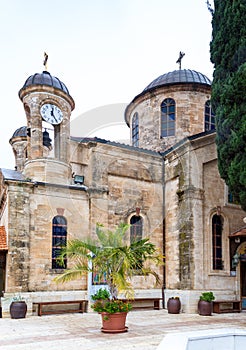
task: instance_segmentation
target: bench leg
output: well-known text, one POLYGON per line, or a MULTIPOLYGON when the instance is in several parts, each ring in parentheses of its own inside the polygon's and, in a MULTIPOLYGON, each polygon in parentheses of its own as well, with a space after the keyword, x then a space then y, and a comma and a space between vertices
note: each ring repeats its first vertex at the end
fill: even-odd
POLYGON ((38 307, 38 316, 42 316, 42 306, 39 302, 38 307))
POLYGON ((84 311, 83 302, 80 302, 79 305, 79 312, 83 313, 84 311))
POLYGON ((155 310, 159 310, 160 308, 160 301, 158 300, 154 300, 154 308, 155 310))
POLYGON ((88 302, 87 301, 83 301, 83 312, 87 313, 88 311, 88 302))

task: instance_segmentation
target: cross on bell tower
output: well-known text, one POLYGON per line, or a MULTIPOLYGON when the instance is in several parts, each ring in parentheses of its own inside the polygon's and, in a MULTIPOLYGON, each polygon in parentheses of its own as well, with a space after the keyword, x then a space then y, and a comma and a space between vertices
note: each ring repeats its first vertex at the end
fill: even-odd
POLYGON ((177 59, 176 63, 179 63, 179 68, 181 71, 181 62, 183 58, 185 55, 185 53, 180 51, 178 61, 177 59))

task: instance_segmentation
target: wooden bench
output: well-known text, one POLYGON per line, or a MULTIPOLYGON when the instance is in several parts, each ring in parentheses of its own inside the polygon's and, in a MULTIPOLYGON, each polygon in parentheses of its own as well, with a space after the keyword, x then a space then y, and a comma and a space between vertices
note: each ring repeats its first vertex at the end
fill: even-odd
POLYGON ((80 313, 87 312, 88 306, 88 300, 74 300, 72 301, 58 301, 40 302, 33 303, 39 306, 38 307, 38 316, 46 315, 51 314, 70 313, 80 313), (73 305, 79 304, 79 307, 75 309, 76 308, 65 309, 67 308, 61 309, 55 309, 43 310, 43 306, 62 305, 73 305))
POLYGON ((145 309, 154 308, 152 309, 159 310, 160 308, 160 300, 161 302, 162 298, 154 298, 148 297, 150 298, 137 298, 132 300, 124 299, 120 299, 124 301, 124 302, 128 302, 132 304, 132 309, 141 309, 139 308, 145 309), (146 305, 146 302, 150 302, 151 305, 146 305))
POLYGON ((232 313, 241 312, 241 301, 233 300, 216 300, 214 301, 213 302, 213 313, 232 313))

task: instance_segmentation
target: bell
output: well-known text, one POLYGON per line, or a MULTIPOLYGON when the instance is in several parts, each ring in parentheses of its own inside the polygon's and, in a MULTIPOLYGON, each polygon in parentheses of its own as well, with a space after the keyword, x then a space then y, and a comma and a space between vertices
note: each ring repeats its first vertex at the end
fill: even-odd
POLYGON ((49 134, 45 128, 45 131, 43 133, 43 145, 47 147, 48 148, 52 147, 51 146, 51 141, 52 141, 49 136, 49 134))

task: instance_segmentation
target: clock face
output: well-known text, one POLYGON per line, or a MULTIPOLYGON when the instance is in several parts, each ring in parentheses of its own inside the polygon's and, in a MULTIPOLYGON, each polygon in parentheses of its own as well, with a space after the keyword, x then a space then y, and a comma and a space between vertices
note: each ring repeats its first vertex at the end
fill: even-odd
POLYGON ((56 125, 60 124, 63 119, 63 114, 61 110, 55 105, 51 104, 45 104, 41 107, 40 111, 42 118, 47 122, 51 124, 56 125))

